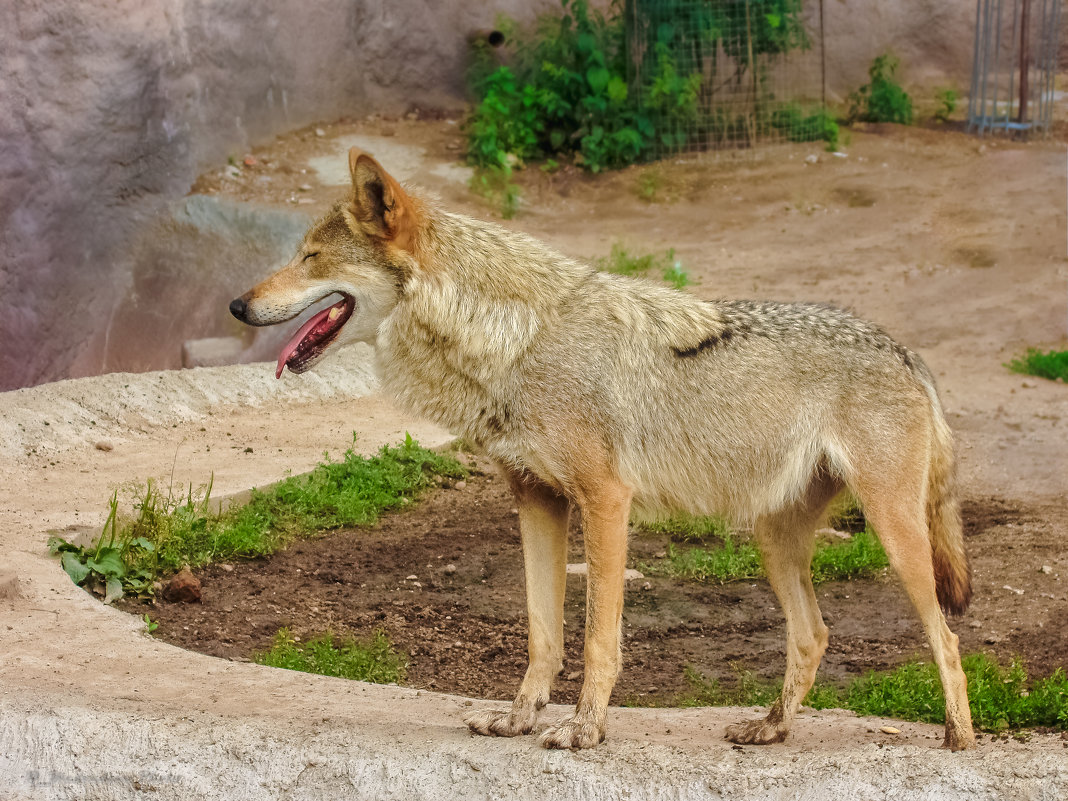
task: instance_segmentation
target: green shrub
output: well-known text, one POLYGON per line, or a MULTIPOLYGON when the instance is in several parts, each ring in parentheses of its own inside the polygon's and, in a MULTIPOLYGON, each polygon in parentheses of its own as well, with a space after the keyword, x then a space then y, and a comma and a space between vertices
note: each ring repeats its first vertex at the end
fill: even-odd
POLYGON ((896 57, 888 53, 875 58, 869 70, 870 81, 849 96, 850 106, 848 117, 850 121, 883 122, 911 124, 913 117, 912 99, 895 80, 895 75, 900 62, 896 57))
POLYGON ((1024 356, 1010 361, 1006 366, 1014 372, 1036 376, 1052 380, 1059 379, 1068 383, 1068 350, 1042 352, 1034 348, 1029 348, 1024 356))

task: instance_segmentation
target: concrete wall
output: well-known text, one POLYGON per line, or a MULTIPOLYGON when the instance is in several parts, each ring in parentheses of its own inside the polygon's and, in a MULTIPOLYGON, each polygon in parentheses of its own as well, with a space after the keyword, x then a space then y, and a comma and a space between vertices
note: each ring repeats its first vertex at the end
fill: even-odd
MULTIPOLYGON (((121 318, 124 297, 138 287, 131 256, 169 202, 186 193, 198 173, 255 143, 311 122, 378 111, 402 112, 413 106, 457 107, 461 103, 465 34, 492 25, 499 10, 521 20, 559 6, 557 0, 299 0, 6 0, 0 3, 0 343, 0 390, 127 366, 144 368, 161 365, 109 365, 105 359, 110 337, 133 335, 121 318)), ((968 85, 974 5, 970 0, 887 2, 880 0, 824 0, 830 90, 840 96, 864 82, 871 58, 889 47, 901 54, 908 79, 968 85)), ((143 337, 163 335, 149 327, 143 337)))
POLYGON ((100 372, 118 303, 133 281, 125 251, 166 202, 186 193, 197 173, 258 141, 311 122, 378 111, 402 112, 413 106, 460 106, 466 32, 492 25, 499 10, 521 19, 556 4, 549 1, 377 0, 8 0, 0 4, 0 343, 0 390, 100 372))

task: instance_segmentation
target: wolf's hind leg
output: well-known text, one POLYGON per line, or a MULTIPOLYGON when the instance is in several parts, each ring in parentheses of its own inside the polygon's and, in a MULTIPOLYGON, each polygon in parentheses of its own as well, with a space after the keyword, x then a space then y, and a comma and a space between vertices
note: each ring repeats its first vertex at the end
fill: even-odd
POLYGON ((512 736, 530 733, 535 726, 539 712, 548 702, 552 681, 563 667, 563 611, 566 580, 566 554, 569 501, 549 487, 527 476, 508 473, 517 502, 524 559, 529 626, 528 637, 528 669, 510 711, 480 710, 467 715, 465 722, 473 732, 485 735, 512 736))
POLYGON ((740 744, 766 744, 784 741, 801 702, 814 682, 817 669, 828 642, 827 630, 820 613, 811 580, 811 562, 814 544, 814 529, 828 503, 842 487, 837 480, 820 472, 814 479, 804 497, 792 507, 757 520, 754 530, 762 551, 769 581, 785 613, 787 625, 787 664, 782 692, 765 717, 728 726, 726 730, 726 738, 740 744))
POLYGON ((902 475, 899 482, 873 482, 866 488, 861 488, 861 499, 867 518, 878 533, 891 564, 899 576, 909 597, 921 620, 940 675, 946 702, 944 747, 954 751, 974 747, 975 741, 967 692, 967 681, 961 665, 957 636, 949 629, 938 601, 930 540, 921 491, 923 475, 916 472, 911 481, 909 475, 902 475))

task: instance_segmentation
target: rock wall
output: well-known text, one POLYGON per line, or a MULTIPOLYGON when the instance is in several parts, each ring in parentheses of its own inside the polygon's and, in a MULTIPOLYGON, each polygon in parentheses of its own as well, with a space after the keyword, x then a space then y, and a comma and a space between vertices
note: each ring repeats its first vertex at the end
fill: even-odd
MULTIPOLYGON (((312 122, 375 112, 402 112, 413 106, 460 106, 465 40, 470 31, 491 26, 499 11, 527 21, 537 12, 560 7, 557 0, 394 0, 388 3, 366 0, 119 0, 89 3, 73 0, 20 0, 0 3, 0 343, 0 390, 117 368, 105 362, 111 336, 132 336, 121 302, 139 281, 130 258, 167 205, 186 193, 198 173, 257 142, 312 122)), ((887 3, 876 0, 824 0, 829 88, 840 96, 864 82, 871 58, 891 46, 902 56, 909 77, 967 86, 974 4, 960 0, 887 3)), ((163 336, 149 327, 141 336, 163 336)))
POLYGON ((119 0, 103 3, 68 0, 19 0, 0 3, 0 343, 0 390, 100 372, 119 303, 134 281, 125 253, 168 202, 186 193, 198 173, 256 142, 312 122, 379 111, 403 112, 413 106, 459 106, 466 33, 492 25, 499 10, 521 19, 557 4, 551 1, 377 0, 119 0))

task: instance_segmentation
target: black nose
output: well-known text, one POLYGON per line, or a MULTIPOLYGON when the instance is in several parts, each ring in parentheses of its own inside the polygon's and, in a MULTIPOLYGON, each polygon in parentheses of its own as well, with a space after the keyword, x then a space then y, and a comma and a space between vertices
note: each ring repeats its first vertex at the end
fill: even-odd
POLYGON ((247 308, 246 302, 241 298, 236 298, 230 302, 229 309, 232 315, 239 320, 244 321, 247 308))

